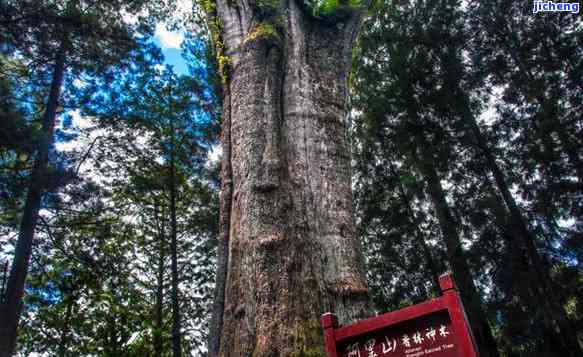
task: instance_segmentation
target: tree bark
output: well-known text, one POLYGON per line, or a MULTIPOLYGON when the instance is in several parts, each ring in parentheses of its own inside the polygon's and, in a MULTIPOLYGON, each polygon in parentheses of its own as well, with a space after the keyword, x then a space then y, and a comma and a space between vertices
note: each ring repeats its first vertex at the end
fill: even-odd
POLYGON ((209 327, 209 340, 208 349, 210 357, 218 355, 220 346, 220 336, 222 330, 226 280, 227 275, 229 251, 229 229, 232 194, 232 185, 230 131, 230 97, 228 85, 224 87, 223 94, 223 108, 221 128, 222 157, 221 168, 221 183, 220 206, 218 243, 217 246, 217 270, 215 280, 215 287, 211 321, 209 327))
POLYGON ((455 281, 458 286, 478 348, 482 357, 498 357, 499 353, 486 316, 483 311, 480 297, 472 277, 470 268, 464 255, 458 231, 458 224, 451 212, 435 166, 433 157, 427 150, 431 147, 422 133, 417 135, 417 149, 420 153, 414 159, 427 184, 428 192, 434 207, 445 243, 447 255, 453 272, 455 281))
MULTIPOLYGON (((104 350, 107 357, 120 356, 120 347, 118 326, 116 314, 114 310, 113 303, 110 307, 109 314, 106 318, 107 330, 104 337, 105 341, 104 350)), ((117 300, 114 296, 114 301, 117 300)))
POLYGON ((172 289, 171 293, 172 303, 172 348, 174 357, 180 357, 182 352, 181 345, 181 330, 179 298, 179 281, 178 270, 177 247, 177 237, 176 194, 175 139, 175 134, 172 119, 171 121, 171 140, 170 163, 170 202, 171 224, 171 261, 172 289))
POLYGON ((19 234, 9 277, 4 301, 0 305, 0 357, 8 357, 12 355, 16 344, 17 330, 21 313, 23 306, 22 302, 25 283, 30 261, 34 236, 43 194, 46 188, 49 158, 49 151, 54 139, 53 134, 56 119, 57 111, 65 69, 65 60, 68 50, 68 40, 64 36, 54 63, 51 85, 42 123, 42 133, 35 163, 30 176, 30 181, 20 226, 19 234))
POLYGON ((159 250, 158 265, 157 278, 156 299, 154 317, 153 349, 155 357, 162 357, 163 347, 162 335, 163 327, 163 314, 164 292, 164 265, 166 258, 164 252, 164 243, 163 239, 164 235, 163 231, 159 230, 159 250))
POLYGON ((227 267, 219 351, 220 356, 267 356, 324 355, 324 341, 318 318, 325 312, 335 312, 342 324, 369 315, 368 292, 365 284, 362 253, 357 236, 353 214, 349 152, 346 137, 346 83, 353 41, 359 25, 360 15, 357 11, 339 22, 331 23, 312 17, 302 3, 293 0, 279 6, 281 24, 274 24, 275 33, 264 27, 253 4, 217 2, 217 11, 223 23, 223 37, 230 66, 225 107, 229 120, 229 143, 222 142, 231 152, 222 159, 230 161, 232 192, 229 217, 228 256, 222 258, 227 267))

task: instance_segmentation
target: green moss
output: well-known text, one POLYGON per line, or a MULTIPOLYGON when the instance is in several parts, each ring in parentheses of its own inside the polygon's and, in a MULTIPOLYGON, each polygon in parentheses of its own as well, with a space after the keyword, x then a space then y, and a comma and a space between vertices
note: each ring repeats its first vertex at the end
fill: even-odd
POLYGON ((206 14, 211 14, 216 12, 216 4, 214 0, 202 0, 201 3, 201 5, 206 14))
POLYGON ((295 347, 294 351, 289 355, 292 357, 325 357, 323 332, 318 319, 309 319, 311 320, 304 321, 299 325, 296 328, 293 334, 293 344, 295 347))
POLYGON ((228 81, 228 76, 230 64, 230 59, 225 53, 225 46, 222 37, 222 23, 216 12, 216 4, 215 0, 202 0, 202 7, 209 19, 209 27, 213 44, 219 72, 223 85, 228 81))
POLYGON ((218 69, 222 79, 223 83, 226 83, 228 78, 228 70, 230 67, 230 58, 222 54, 218 54, 217 57, 218 69))
POLYGON ((264 21, 257 24, 244 40, 244 43, 254 42, 260 40, 270 40, 280 44, 281 40, 281 37, 275 25, 270 22, 264 21))

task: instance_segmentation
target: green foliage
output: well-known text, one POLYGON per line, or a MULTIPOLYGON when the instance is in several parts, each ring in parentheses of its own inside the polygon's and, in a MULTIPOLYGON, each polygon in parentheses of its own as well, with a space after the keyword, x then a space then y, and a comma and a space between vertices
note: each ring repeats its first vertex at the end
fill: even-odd
POLYGON ((520 254, 511 248, 517 234, 510 225, 507 208, 485 159, 484 149, 467 123, 467 117, 484 118, 478 125, 507 182, 513 189, 515 200, 533 232, 536 245, 546 265, 542 269, 551 273, 554 295, 550 300, 565 308, 575 335, 582 336, 580 315, 574 314, 578 309, 578 290, 571 285, 581 278, 580 244, 573 241, 581 236, 581 210, 576 198, 583 191, 572 185, 583 177, 577 169, 583 153, 582 143, 574 138, 580 134, 580 116, 575 111, 581 108, 580 87, 573 82, 577 77, 572 70, 582 64, 574 49, 581 44, 581 30, 573 17, 562 17, 560 25, 545 17, 534 19, 519 2, 508 7, 494 2, 475 4, 462 9, 457 1, 415 2, 377 2, 375 13, 365 22, 350 81, 356 116, 353 123, 355 163, 355 191, 359 228, 367 249, 369 280, 379 310, 394 309, 404 304, 425 299, 431 292, 431 271, 419 242, 426 241, 439 274, 446 270, 437 217, 431 208, 420 167, 430 162, 436 167, 458 224, 475 280, 483 290, 483 298, 501 350, 507 356, 558 355, 548 346, 553 343, 541 326, 547 312, 528 292, 540 277, 533 277, 521 264, 520 254))
MULTIPOLYGON (((370 10, 358 46, 353 52, 354 71, 348 78, 351 90, 355 205, 359 232, 366 249, 367 272, 373 303, 379 312, 397 309, 436 295, 435 276, 450 269, 438 216, 433 208, 422 168, 431 164, 440 179, 469 263, 502 356, 558 356, 542 323, 550 315, 532 293, 539 276, 530 275, 522 248, 514 245, 516 231, 484 156, 489 147, 535 240, 535 248, 551 278, 552 301, 564 310, 573 335, 583 339, 582 217, 583 137, 581 78, 583 38, 579 18, 572 16, 531 16, 521 2, 469 2, 462 7, 459 1, 392 1, 325 0, 304 2, 304 10, 321 22, 340 23, 356 11, 370 10), (479 143, 467 124, 467 117, 475 118, 486 143, 479 143)), ((218 165, 206 156, 216 146, 218 102, 202 79, 177 76, 170 70, 155 69, 161 54, 146 42, 155 25, 174 1, 18 1, 1 3, 0 66, 0 255, 11 254, 38 141, 44 135, 40 121, 46 101, 50 70, 59 51, 66 51, 66 82, 61 104, 66 110, 77 108, 96 125, 79 133, 81 146, 67 153, 55 151, 48 177, 53 192, 44 196, 26 294, 26 308, 20 332, 19 353, 76 356, 154 356, 154 339, 160 337, 163 357, 171 349, 169 187, 173 181, 177 191, 180 308, 183 314, 184 349, 203 355, 211 293, 218 217, 218 165), (125 24, 121 10, 139 19, 136 25, 125 24), (155 317, 161 302, 161 320, 155 317)), ((254 4, 257 16, 246 42, 263 41, 279 45, 283 39, 282 1, 260 0, 254 4)), ((216 66, 224 84, 228 83, 230 62, 221 36, 223 29, 213 0, 204 0, 199 4, 207 15, 216 66)), ((300 321, 293 333, 294 356, 323 356, 322 341, 318 320, 300 321)))
MULTIPOLYGON (((78 140, 73 150, 51 151, 51 178, 61 182, 66 177, 70 185, 56 185, 44 196, 27 286, 24 312, 19 337, 18 354, 25 355, 40 353, 73 356, 137 356, 154 355, 152 340, 154 334, 161 335, 163 355, 167 357, 170 344, 168 205, 169 155, 175 157, 177 190, 179 267, 182 290, 179 298, 183 315, 184 351, 199 351, 203 349, 212 286, 218 198, 216 164, 207 162, 208 151, 216 145, 217 127, 215 98, 203 77, 179 77, 170 70, 157 71, 161 53, 136 34, 147 35, 147 26, 163 8, 148 4, 152 17, 141 18, 135 27, 122 22, 122 11, 138 15, 146 2, 94 2, 81 16, 59 2, 21 2, 2 3, 2 19, 14 26, 0 33, 8 50, 19 49, 18 58, 2 55, 0 65, 0 182, 0 260, 9 257, 24 200, 28 175, 35 156, 36 142, 42 133, 39 122, 46 100, 47 84, 54 53, 67 44, 65 91, 60 103, 68 110, 81 109, 82 115, 92 114, 93 126, 77 132, 78 140), (155 293, 161 285, 163 289, 162 326, 154 326, 155 293), (162 282, 158 282, 158 267, 162 267, 162 282)), ((56 131, 58 143, 64 131, 59 126, 56 131)), ((63 123, 69 121, 68 114, 63 114, 63 123)), ((80 0, 79 6, 90 5, 80 0)))

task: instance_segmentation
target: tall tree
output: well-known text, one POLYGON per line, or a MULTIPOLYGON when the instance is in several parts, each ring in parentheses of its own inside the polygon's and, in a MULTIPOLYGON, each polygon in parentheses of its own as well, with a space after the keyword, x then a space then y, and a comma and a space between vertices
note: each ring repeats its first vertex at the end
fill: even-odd
POLYGON ((578 343, 574 335, 559 332, 572 330, 563 308, 553 299, 547 299, 553 290, 554 284, 551 279, 547 265, 539 253, 536 236, 532 232, 508 186, 508 181, 500 167, 489 145, 485 139, 472 111, 468 92, 463 90, 461 86, 465 78, 459 50, 450 45, 445 47, 444 57, 442 61, 444 80, 444 92, 454 112, 460 119, 461 123, 458 127, 464 128, 470 134, 472 143, 483 156, 485 166, 491 173, 499 193, 496 197, 502 197, 501 205, 508 211, 506 220, 509 232, 512 238, 510 245, 513 251, 522 253, 509 255, 513 261, 509 264, 514 267, 520 266, 536 279, 529 279, 528 283, 517 278, 523 274, 515 274, 513 284, 523 287, 513 287, 513 291, 520 295, 526 305, 532 300, 539 306, 544 306, 543 310, 546 341, 551 345, 551 349, 560 355, 576 355, 580 353, 578 343), (527 263, 521 265, 521 260, 527 263))
MULTIPOLYGON (((213 143, 214 123, 212 113, 205 112, 203 108, 212 107, 214 98, 206 89, 207 84, 204 78, 191 78, 175 75, 171 69, 160 71, 151 68, 143 72, 139 70, 136 74, 128 74, 120 80, 103 84, 109 88, 109 98, 102 98, 98 95, 93 96, 94 102, 88 111, 93 115, 97 115, 115 127, 128 125, 144 129, 151 137, 147 140, 161 154, 165 191, 164 206, 168 215, 167 230, 171 282, 170 297, 172 312, 172 348, 174 357, 183 354, 182 331, 180 291, 181 284, 179 258, 183 253, 179 235, 185 231, 184 224, 180 222, 181 217, 180 207, 184 206, 188 197, 185 188, 202 179, 206 170, 203 166, 206 160, 204 155, 213 143)), ((208 223, 208 219, 200 217, 201 221, 208 223)), ((153 187, 161 183, 152 182, 153 187)), ((163 249, 157 254, 165 254, 163 249)), ((164 274, 159 272, 159 277, 164 274)))
MULTIPOLYGON (((470 51, 475 73, 487 78, 488 84, 500 92, 497 117, 494 126, 501 138, 511 144, 505 152, 505 160, 495 156, 490 137, 484 136, 468 108, 467 98, 462 96, 456 106, 490 170, 508 212, 512 243, 521 254, 525 269, 532 278, 527 284, 516 277, 513 282, 515 290, 526 305, 542 307, 537 312, 538 320, 533 326, 542 325, 535 334, 542 337, 534 344, 546 349, 545 354, 568 355, 581 355, 581 345, 577 340, 580 333, 565 311, 564 304, 569 293, 554 280, 553 272, 567 267, 578 247, 569 243, 578 236, 576 223, 570 231, 561 232, 556 221, 573 219, 580 221, 581 211, 576 197, 581 194, 581 161, 583 146, 577 145, 575 137, 580 133, 581 116, 573 112, 581 108, 580 83, 573 80, 583 64, 580 51, 582 29, 578 18, 569 16, 552 19, 548 17, 532 17, 519 3, 506 8, 508 15, 502 16, 498 13, 501 5, 495 2, 491 4, 474 4, 469 8, 477 14, 471 21, 472 31, 479 30, 480 35, 471 39, 474 43, 470 51), (522 195, 522 204, 516 201, 509 187, 512 182, 517 183, 522 195), (512 170, 503 170, 502 163, 512 163, 512 170)), ((460 78, 460 59, 452 56, 444 68, 454 78, 460 78)), ((448 88, 457 92, 452 80, 448 88)))
POLYGON ((32 249, 33 240, 43 196, 51 176, 49 157, 54 138, 54 132, 64 79, 67 72, 74 74, 82 72, 93 74, 103 73, 110 65, 118 63, 129 56, 137 43, 132 37, 133 29, 122 21, 122 10, 135 14, 140 11, 143 4, 134 4, 130 1, 97 2, 77 0, 65 1, 20 1, 2 2, 1 21, 5 30, 2 36, 3 50, 16 50, 20 52, 31 70, 51 72, 50 87, 46 100, 42 122, 42 132, 38 145, 33 168, 30 174, 26 199, 20 223, 19 234, 5 296, 0 307, 0 356, 8 356, 12 353, 16 339, 17 328, 22 307, 22 297, 32 249))
POLYGON ((360 234, 363 238, 367 267, 368 282, 371 289, 371 296, 376 308, 380 311, 389 311, 424 300, 439 293, 438 276, 447 269, 443 263, 443 250, 440 241, 432 238, 440 234, 434 230, 431 214, 419 205, 424 203, 423 182, 414 169, 402 165, 402 159, 396 147, 396 141, 375 125, 380 123, 372 118, 377 114, 386 115, 383 107, 381 113, 376 113, 372 110, 363 114, 371 119, 356 118, 352 134, 355 142, 353 146, 355 167, 355 195, 357 218, 360 234))
POLYGON ((439 72, 436 66, 436 56, 446 40, 448 32, 453 32, 458 18, 452 12, 456 4, 455 0, 428 3, 420 2, 413 4, 384 4, 369 29, 370 35, 364 42, 365 58, 359 60, 366 76, 369 71, 373 76, 356 79, 358 88, 364 92, 358 94, 360 100, 359 108, 365 112, 363 120, 373 121, 371 134, 378 136, 389 135, 399 153, 401 162, 417 171, 425 183, 425 190, 434 212, 445 249, 447 260, 459 287, 481 355, 498 356, 498 351, 479 291, 474 281, 476 273, 472 271, 467 254, 462 245, 463 227, 447 197, 447 193, 442 184, 455 160, 454 146, 446 128, 441 124, 448 119, 439 112, 439 99, 436 95, 436 88, 440 83, 439 72), (449 24, 446 20, 454 18, 449 24), (406 12, 410 17, 403 17, 406 12))
POLYGON ((207 3, 206 9, 215 32, 218 62, 223 72, 223 155, 221 220, 221 245, 228 244, 228 258, 225 250, 219 250, 219 271, 225 275, 217 277, 217 295, 220 306, 216 309, 209 350, 210 355, 296 355, 324 353, 319 317, 325 311, 335 312, 342 324, 366 316, 369 312, 360 243, 357 238, 353 214, 349 152, 346 136, 346 88, 353 42, 358 32, 366 3, 357 1, 291 2, 256 2, 249 5, 221 0, 207 3))
MULTIPOLYGON (((568 223, 569 229, 561 228, 557 221, 578 220, 579 205, 572 201, 578 191, 577 163, 581 146, 573 145, 573 136, 578 129, 572 126, 579 118, 571 111, 580 105, 572 73, 582 62, 576 58, 579 28, 574 17, 563 17, 558 21, 532 17, 521 3, 513 4, 503 13, 503 3, 471 4, 468 10, 458 1, 390 3, 367 26, 355 76, 355 102, 358 106, 357 125, 365 127, 370 139, 357 138, 358 148, 364 143, 380 156, 366 159, 370 165, 377 165, 381 155, 392 155, 382 141, 392 140, 402 149, 409 138, 418 138, 410 145, 421 150, 410 164, 418 169, 425 167, 425 177, 435 176, 437 192, 442 191, 450 211, 450 225, 458 226, 458 235, 470 244, 464 254, 478 286, 490 286, 489 294, 482 294, 483 307, 489 314, 495 332, 508 355, 567 355, 578 352, 576 319, 572 309, 566 309, 568 302, 578 300, 557 283, 558 271, 571 272, 561 276, 576 276, 578 247, 572 243, 579 225, 568 223), (415 98, 408 112, 402 98, 415 98), (405 123, 413 117, 415 109, 419 114, 408 129, 405 123), (479 16, 465 16, 464 11, 477 12, 479 16), (414 83, 412 89, 402 85, 408 82, 414 83), (404 72, 409 78, 397 77, 404 72), (394 132, 402 124, 402 132, 394 132)), ((380 170, 369 181, 381 181, 391 176, 380 170)), ((400 168, 405 164, 401 156, 389 160, 400 168)))

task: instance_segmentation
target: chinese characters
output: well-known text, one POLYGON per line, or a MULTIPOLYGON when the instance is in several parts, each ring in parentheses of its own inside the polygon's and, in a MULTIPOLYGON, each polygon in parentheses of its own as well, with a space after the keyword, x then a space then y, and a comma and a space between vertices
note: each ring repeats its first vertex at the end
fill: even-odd
POLYGON ((399 352, 401 346, 401 352, 405 352, 409 349, 419 347, 425 343, 433 344, 448 337, 451 334, 446 325, 442 324, 438 326, 432 326, 399 336, 385 336, 378 344, 376 339, 372 338, 363 343, 361 348, 361 344, 357 342, 348 345, 345 352, 347 357, 377 357, 390 356, 399 352))

